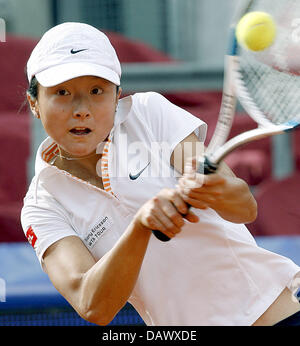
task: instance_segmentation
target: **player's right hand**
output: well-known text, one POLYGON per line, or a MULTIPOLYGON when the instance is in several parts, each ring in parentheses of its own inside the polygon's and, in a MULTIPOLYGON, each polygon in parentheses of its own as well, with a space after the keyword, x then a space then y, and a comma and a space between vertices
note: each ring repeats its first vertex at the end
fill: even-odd
POLYGON ((148 201, 140 208, 135 217, 135 220, 150 230, 156 230, 160 231, 170 238, 175 237, 181 230, 184 225, 184 219, 194 223, 198 222, 199 220, 198 216, 193 213, 189 208, 178 192, 174 189, 163 189, 158 194, 148 201))

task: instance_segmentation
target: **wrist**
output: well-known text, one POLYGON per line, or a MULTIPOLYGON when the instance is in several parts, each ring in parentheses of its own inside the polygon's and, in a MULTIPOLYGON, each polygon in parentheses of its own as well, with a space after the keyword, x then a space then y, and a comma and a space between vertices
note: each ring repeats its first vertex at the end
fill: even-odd
POLYGON ((140 234, 147 234, 151 235, 152 230, 147 227, 136 217, 133 218, 132 224, 134 231, 138 232, 140 234))

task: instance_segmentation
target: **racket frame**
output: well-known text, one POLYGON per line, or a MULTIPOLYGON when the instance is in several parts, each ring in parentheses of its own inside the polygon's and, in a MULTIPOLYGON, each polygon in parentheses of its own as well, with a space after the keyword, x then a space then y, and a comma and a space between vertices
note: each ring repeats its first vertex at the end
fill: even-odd
POLYGON ((288 132, 300 126, 300 121, 290 121, 280 125, 276 125, 266 118, 262 111, 256 106, 243 82, 243 79, 240 70, 239 46, 236 37, 236 25, 239 19, 250 9, 254 2, 253 0, 250 0, 235 19, 230 30, 230 40, 229 53, 225 56, 224 71, 224 80, 222 102, 216 127, 214 133, 206 151, 204 159, 199 157, 199 167, 198 172, 206 174, 216 171, 219 164, 227 155, 240 146, 249 142, 288 132), (226 142, 232 127, 233 121, 235 116, 237 100, 240 102, 244 109, 253 120, 258 124, 258 128, 242 133, 231 139, 226 142))

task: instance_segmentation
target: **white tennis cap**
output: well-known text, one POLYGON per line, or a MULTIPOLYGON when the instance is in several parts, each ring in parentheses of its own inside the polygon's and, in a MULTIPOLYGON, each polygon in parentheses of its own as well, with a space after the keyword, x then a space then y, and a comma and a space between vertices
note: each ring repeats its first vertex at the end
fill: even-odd
POLYGON ((110 81, 116 85, 120 85, 121 71, 120 63, 115 50, 106 35, 94 27, 83 23, 67 22, 54 27, 45 33, 32 52, 27 64, 27 73, 29 82, 35 76, 40 84, 45 87, 51 87, 71 79, 82 76, 89 75, 100 77, 110 81))

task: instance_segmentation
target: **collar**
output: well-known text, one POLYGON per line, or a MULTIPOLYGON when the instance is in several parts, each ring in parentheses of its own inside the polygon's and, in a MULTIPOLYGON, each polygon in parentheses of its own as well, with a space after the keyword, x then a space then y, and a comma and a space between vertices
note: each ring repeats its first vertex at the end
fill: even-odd
POLYGON ((130 95, 119 100, 118 106, 114 121, 114 126, 113 130, 122 123, 126 120, 131 110, 133 101, 132 100, 132 96, 130 95))

